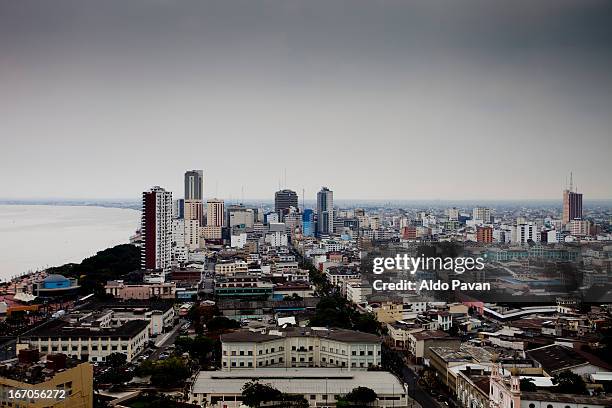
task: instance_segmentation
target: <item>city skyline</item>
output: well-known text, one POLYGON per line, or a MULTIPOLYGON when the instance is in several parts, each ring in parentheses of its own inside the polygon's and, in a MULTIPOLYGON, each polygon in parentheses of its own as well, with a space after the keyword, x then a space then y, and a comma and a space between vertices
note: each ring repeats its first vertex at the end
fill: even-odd
POLYGON ((160 184, 177 194, 182 191, 180 174, 190 168, 205 168, 205 197, 268 198, 281 187, 314 195, 321 185, 332 185, 338 197, 372 199, 492 199, 557 198, 569 170, 574 171, 579 190, 588 198, 612 198, 609 187, 612 116, 612 9, 609 3, 593 0, 439 3, 428 1, 388 2, 382 5, 368 1, 335 1, 246 3, 237 0, 172 3, 135 1, 129 4, 114 0, 89 4, 64 0, 44 4, 28 1, 2 2, 0 17, 0 85, 4 91, 0 103, 3 171, 0 180, 6 198, 130 198, 149 186, 160 184))

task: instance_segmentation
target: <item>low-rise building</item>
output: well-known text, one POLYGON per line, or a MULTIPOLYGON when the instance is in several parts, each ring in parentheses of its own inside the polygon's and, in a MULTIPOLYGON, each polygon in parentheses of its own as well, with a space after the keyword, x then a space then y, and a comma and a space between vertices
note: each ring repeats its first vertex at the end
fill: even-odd
POLYGON ((144 300, 156 298, 161 299, 174 299, 176 295, 176 284, 173 282, 150 284, 127 284, 122 280, 114 280, 112 281, 108 281, 105 287, 105 292, 115 298, 124 300, 137 299, 144 300))
POLYGON ((339 266, 328 267, 325 273, 326 277, 332 285, 336 286, 340 286, 342 281, 349 280, 360 279, 361 275, 359 271, 353 268, 339 266))
POLYGON ((428 348, 435 347, 448 347, 459 348, 460 340, 455 337, 451 337, 448 333, 437 330, 432 331, 428 330, 426 331, 422 331, 408 334, 409 342, 409 350, 417 362, 421 362, 425 356, 425 352, 428 348))
POLYGON ((222 351, 222 370, 229 370, 268 367, 335 367, 353 370, 379 366, 381 362, 381 339, 376 335, 343 329, 309 328, 296 327, 271 331, 267 333, 255 333, 243 330, 221 335, 222 351))
POLYGON ((68 407, 93 408, 93 368, 91 364, 69 360, 62 354, 48 354, 40 360, 38 350, 23 349, 19 352, 17 363, 0 365, 0 395, 2 399, 0 405, 29 408, 52 408, 68 407), (35 392, 48 391, 52 392, 52 398, 32 398, 26 394, 23 398, 9 399, 10 393, 21 392, 35 392))
POLYGON ((144 349, 149 339, 149 330, 150 322, 145 320, 130 320, 118 326, 112 327, 101 322, 84 324, 73 323, 60 319, 53 319, 19 337, 17 345, 18 349, 27 348, 33 348, 42 353, 63 353, 77 359, 96 362, 105 361, 107 356, 116 352, 126 354, 128 362, 144 349))
POLYGON ((242 403, 242 388, 248 381, 258 381, 262 383, 269 384, 283 393, 303 396, 308 402, 310 407, 334 406, 339 397, 347 394, 359 386, 366 386, 374 391, 378 397, 371 407, 408 407, 408 399, 406 390, 401 382, 389 372, 381 371, 349 371, 338 369, 313 368, 291 369, 267 368, 259 368, 250 370, 232 371, 201 371, 194 382, 189 393, 189 402, 214 408, 239 408, 242 403))

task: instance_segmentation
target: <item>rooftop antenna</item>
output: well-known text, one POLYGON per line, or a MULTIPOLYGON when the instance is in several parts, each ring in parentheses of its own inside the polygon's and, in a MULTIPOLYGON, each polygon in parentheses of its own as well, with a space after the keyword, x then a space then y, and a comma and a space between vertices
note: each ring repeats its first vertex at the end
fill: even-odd
POLYGON ((244 187, 242 184, 241 189, 241 204, 245 203, 244 202, 244 187))
POLYGON ((285 166, 284 171, 284 188, 287 188, 287 170, 285 166))
POLYGON ((570 172, 570 184, 569 189, 572 193, 574 191, 573 188, 573 172, 570 172))
POLYGON ((305 190, 303 187, 302 192, 302 214, 305 210, 305 190))
POLYGON ((215 185, 215 198, 218 198, 218 180, 216 180, 215 185))

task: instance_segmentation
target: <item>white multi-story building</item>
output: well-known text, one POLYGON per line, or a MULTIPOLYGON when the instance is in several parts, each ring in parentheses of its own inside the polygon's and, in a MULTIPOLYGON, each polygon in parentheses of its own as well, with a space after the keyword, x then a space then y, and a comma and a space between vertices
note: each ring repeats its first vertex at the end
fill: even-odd
POLYGON ((185 220, 176 218, 172 220, 172 260, 173 264, 187 263, 188 259, 188 253, 187 249, 185 245, 185 220))
POLYGON ((344 281, 343 290, 347 300, 356 304, 362 303, 366 301, 368 296, 372 294, 372 287, 370 283, 362 281, 361 279, 353 279, 344 281))
POLYGON ((231 244, 230 244, 232 248, 242 248, 246 245, 247 239, 247 235, 246 233, 242 233, 240 234, 231 236, 231 244))
POLYGON ((518 243, 527 243, 528 241, 539 242, 541 241, 541 237, 538 228, 536 224, 532 222, 520 224, 513 228, 513 242, 518 243))
MULTIPOLYGON (((120 352, 126 354, 128 363, 145 348, 149 340, 150 322, 145 320, 130 320, 119 326, 113 327, 104 323, 96 327, 92 326, 77 326, 65 321, 56 319, 34 329, 26 335, 20 337, 17 348, 33 348, 44 354, 51 353, 62 353, 77 359, 81 359, 96 362, 103 362, 109 354, 120 352)), ((110 325, 111 316, 107 321, 110 325)))
POLYGON ((571 220, 570 225, 570 230, 572 235, 577 236, 586 236, 590 234, 590 222, 587 220, 571 220))
POLYGON ((288 237, 286 233, 277 231, 275 232, 266 234, 265 237, 265 242, 269 244, 270 246, 275 247, 287 246, 288 244, 288 237))
POLYGON ((185 231, 185 246, 190 250, 194 250, 200 248, 200 241, 201 231, 200 222, 195 219, 184 219, 185 231))
POLYGON ((379 366, 381 362, 381 340, 377 335, 342 329, 312 328, 290 328, 282 330, 271 331, 267 334, 251 332, 243 330, 221 335, 222 351, 222 370, 228 370, 268 367, 335 367, 356 370, 379 366))
POLYGON ((483 223, 492 223, 491 210, 490 208, 482 207, 475 207, 473 210, 473 217, 472 215, 473 220, 479 221, 483 223))
POLYGON ((142 209, 141 232, 142 236, 141 259, 141 268, 148 270, 160 270, 164 273, 169 272, 172 264, 172 210, 173 204, 172 197, 172 193, 156 185, 148 191, 143 193, 142 198, 142 209))
POLYGON ((337 266, 333 266, 328 268, 325 272, 326 277, 332 285, 336 286, 340 286, 343 281, 348 280, 360 279, 361 275, 359 271, 355 270, 355 269, 337 266))

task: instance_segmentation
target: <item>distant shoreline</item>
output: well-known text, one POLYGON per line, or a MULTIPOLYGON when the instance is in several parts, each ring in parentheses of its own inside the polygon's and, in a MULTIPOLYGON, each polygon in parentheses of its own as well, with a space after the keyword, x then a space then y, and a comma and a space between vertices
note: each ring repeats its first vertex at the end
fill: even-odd
POLYGON ((77 206, 90 207, 113 208, 125 209, 140 210, 141 206, 139 202, 133 201, 107 201, 63 200, 31 200, 33 201, 25 200, 0 200, 0 205, 27 205, 50 206, 77 206))
MULTIPOLYGON (((359 207, 368 208, 376 207, 397 208, 422 208, 427 207, 436 208, 448 207, 469 208, 477 206, 485 206, 505 208, 535 208, 544 206, 561 208, 562 199, 515 199, 511 200, 471 199, 455 200, 435 199, 395 200, 339 199, 335 201, 336 207, 343 208, 355 208, 359 207)), ((77 199, 0 199, 0 205, 37 205, 60 206, 80 206, 141 210, 141 204, 140 200, 101 199, 97 200, 77 199)), ((612 207, 612 199, 584 199, 584 208, 605 207, 612 207)), ((274 206, 273 200, 245 199, 242 203, 249 206, 274 206)), ((304 204, 309 208, 315 208, 317 202, 313 200, 305 200, 304 204)), ((225 200, 226 205, 241 203, 236 200, 225 200)))

